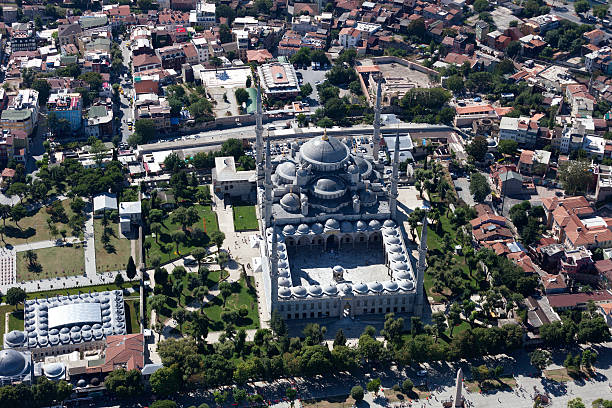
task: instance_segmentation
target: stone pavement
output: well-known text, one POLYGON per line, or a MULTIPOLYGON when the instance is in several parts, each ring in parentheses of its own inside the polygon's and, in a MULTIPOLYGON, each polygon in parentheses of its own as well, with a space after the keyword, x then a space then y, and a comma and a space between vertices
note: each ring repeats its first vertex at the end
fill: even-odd
POLYGON ((95 246, 94 223, 93 212, 86 214, 87 220, 86 218, 85 226, 84 237, 86 241, 85 250, 85 272, 86 276, 92 278, 97 276, 96 266, 95 251, 95 246))

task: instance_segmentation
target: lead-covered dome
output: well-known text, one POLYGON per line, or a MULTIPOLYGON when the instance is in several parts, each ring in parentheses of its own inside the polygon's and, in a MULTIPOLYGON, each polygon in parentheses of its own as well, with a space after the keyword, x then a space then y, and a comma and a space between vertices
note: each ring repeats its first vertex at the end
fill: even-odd
POLYGON ((300 200, 298 195, 294 193, 287 193, 281 198, 280 203, 283 208, 288 211, 295 211, 299 210, 301 206, 300 204, 300 200))
POLYGON ((5 341, 9 347, 20 347, 25 343, 26 339, 25 333, 21 331, 15 330, 12 331, 6 334, 5 339, 5 341))
POLYGON ((295 163, 288 161, 279 164, 276 169, 275 174, 285 181, 291 181, 295 180, 296 176, 296 167, 295 163))
POLYGON ((334 138, 323 135, 312 139, 307 142, 301 147, 300 151, 301 159, 313 165, 321 170, 333 170, 339 168, 349 157, 350 150, 347 145, 334 138))
POLYGON ((16 350, 11 349, 8 349, 0 351, 0 376, 7 377, 14 377, 22 375, 28 367, 28 363, 24 355, 16 350))

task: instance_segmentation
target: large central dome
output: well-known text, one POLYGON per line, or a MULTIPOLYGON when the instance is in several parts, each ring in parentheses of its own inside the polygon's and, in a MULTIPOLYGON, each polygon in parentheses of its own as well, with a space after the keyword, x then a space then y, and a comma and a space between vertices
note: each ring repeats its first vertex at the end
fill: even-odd
POLYGON ((303 160, 316 166, 324 165, 332 165, 333 169, 340 167, 348 158, 350 153, 348 146, 333 137, 329 137, 325 134, 322 136, 316 137, 305 143, 300 149, 300 153, 303 160))
POLYGON ((27 367, 27 362, 23 355, 17 351, 10 349, 0 351, 0 376, 11 377, 20 375, 24 372, 27 367))

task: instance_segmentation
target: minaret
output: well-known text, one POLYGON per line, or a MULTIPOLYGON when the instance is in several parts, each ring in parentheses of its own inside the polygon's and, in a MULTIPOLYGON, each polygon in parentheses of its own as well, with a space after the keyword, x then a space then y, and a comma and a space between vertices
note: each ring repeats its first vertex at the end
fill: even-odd
POLYGON ((458 408, 464 406, 464 403, 462 394, 463 380, 463 375, 462 370, 460 367, 457 372, 456 383, 456 389, 454 401, 454 407, 458 408))
POLYGON ((389 201, 390 210, 392 219, 396 219, 397 213, 398 182, 399 158, 400 141, 399 138, 399 128, 396 135, 396 137, 394 150, 393 165, 391 183, 391 189, 389 201))
POLYGON ((376 79, 377 84, 377 88, 375 110, 375 114, 373 126, 374 126, 373 141, 373 158, 375 164, 379 163, 379 159, 380 133, 380 120, 381 110, 382 88, 382 76, 378 76, 376 79))
POLYGON ((256 136, 256 165, 258 180, 260 180, 263 176, 264 172, 262 160, 263 152, 263 119, 262 104, 261 89, 258 83, 257 90, 257 97, 256 126, 255 130, 256 136))
POLYGON ((423 312, 424 299, 424 295, 423 291, 424 287, 424 276, 427 265, 426 261, 427 251, 427 234, 428 226, 427 213, 423 218, 422 225, 423 223, 418 252, 416 284, 416 298, 414 315, 421 316, 423 312))
POLYGON ((271 290, 270 315, 275 310, 278 299, 278 251, 277 238, 276 223, 277 222, 273 221, 272 226, 272 243, 269 256, 270 264, 270 274, 271 290))
POLYGON ((264 220, 265 228, 268 228, 270 225, 271 216, 272 194, 272 185, 271 176, 272 168, 270 152, 270 139, 268 134, 266 141, 265 166, 265 180, 264 185, 265 191, 264 200, 265 200, 263 204, 264 208, 264 220))

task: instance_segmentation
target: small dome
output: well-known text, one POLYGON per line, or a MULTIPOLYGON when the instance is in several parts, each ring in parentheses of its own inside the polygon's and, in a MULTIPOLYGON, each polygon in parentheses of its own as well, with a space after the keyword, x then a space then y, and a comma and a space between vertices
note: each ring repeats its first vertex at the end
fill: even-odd
POLYGON ((291 295, 291 289, 287 287, 280 287, 278 293, 279 297, 286 298, 290 297, 291 295))
POLYGON ((13 330, 6 334, 5 339, 6 343, 11 347, 21 347, 26 341, 26 337, 24 332, 16 330, 13 330))
POLYGON ((50 335, 48 338, 51 345, 54 345, 52 346, 59 344, 59 337, 56 335, 50 335))
POLYGON ((401 290, 410 291, 414 289, 414 284, 412 281, 408 280, 400 280, 399 283, 399 287, 401 290))
POLYGON ((403 254, 399 253, 392 253, 389 258, 390 258, 391 261, 396 262, 405 262, 406 260, 405 256, 403 254))
POLYGON ((380 282, 374 281, 376 282, 369 282, 368 284, 368 288, 370 291, 378 293, 382 291, 383 290, 383 286, 380 282))
POLYGON ((412 275, 409 271, 405 270, 398 270, 393 272, 393 276, 395 279, 406 280, 410 280, 412 279, 412 275))
POLYGON ((386 291, 393 292, 397 291, 399 289, 398 284, 394 281, 385 281, 384 283, 383 281, 383 286, 386 291))
POLYGON ((278 268, 288 268, 289 266, 286 260, 280 260, 278 263, 278 268))
POLYGON ((398 245, 402 242, 401 241, 398 236, 389 236, 385 237, 385 242, 390 245, 398 245))
POLYGON ((308 170, 304 168, 301 168, 297 170, 296 174, 301 177, 305 177, 308 176, 308 170))
POLYGON ((300 298, 306 297, 307 293, 307 289, 302 286, 296 286, 292 288, 292 293, 297 297, 302 297, 300 298))
POLYGON ((370 191, 364 191, 360 193, 360 199, 363 204, 367 206, 371 206, 375 204, 377 202, 377 198, 376 194, 370 191))
POLYGON ((368 286, 364 283, 357 283, 353 288, 354 291, 359 294, 364 294, 368 292, 368 286))
POLYGON ((312 296, 318 297, 322 295, 322 290, 321 286, 317 285, 312 285, 308 287, 308 293, 312 296))
POLYGON ((340 228, 340 225, 338 221, 332 218, 329 218, 325 223, 325 228, 328 229, 334 229, 336 230, 340 228))
POLYGON ((300 224, 297 230, 298 233, 303 234, 307 234, 310 232, 310 228, 308 225, 303 223, 304 224, 300 224))
POLYGON ((339 291, 344 295, 346 295, 352 293, 352 287, 350 284, 346 283, 343 283, 338 286, 339 291))
POLYGON ((351 165, 347 168, 347 172, 350 174, 358 174, 359 172, 359 168, 355 165, 351 165))
MULTIPOLYGON (((7 377, 15 377, 23 374, 26 370, 28 366, 28 362, 23 354, 15 350, 12 349, 0 350, 0 376, 7 377)), ((34 345, 36 342, 34 339, 34 345)))
POLYGON ((354 228, 352 223, 348 221, 343 221, 341 224, 341 232, 348 233, 353 232, 354 228))
POLYGON ((87 386, 87 381, 83 379, 79 379, 77 382, 77 387, 81 387, 82 388, 87 386))
POLYGON ((397 236, 398 234, 397 230, 394 228, 384 228, 383 230, 383 234, 387 236, 397 236))
POLYGON ((381 227, 381 225, 379 221, 377 220, 371 220, 369 223, 369 227, 373 230, 379 230, 381 227))
POLYGON ((60 363, 51 363, 44 366, 43 369, 45 376, 49 378, 54 379, 58 378, 64 375, 65 371, 65 367, 64 364, 60 363))
POLYGON ((68 327, 64 327, 60 329, 60 334, 66 334, 70 332, 70 329, 68 327))
POLYGON ((388 219, 383 222, 384 227, 388 227, 392 228, 396 227, 396 223, 392 220, 390 219, 388 219))
POLYGON ((280 203, 282 207, 286 210, 291 211, 295 211, 299 210, 301 206, 299 197, 297 194, 293 193, 287 193, 281 198, 280 203))
POLYGON ((394 253, 399 253, 403 252, 401 246, 399 245, 389 245, 387 249, 389 252, 394 253))
POLYGON ((69 330, 74 333, 76 332, 80 332, 81 328, 78 326, 74 326, 69 330))
POLYGON ((289 270, 282 268, 284 269, 279 269, 279 277, 283 277, 288 278, 290 277, 290 274, 289 270))
POLYGON ((329 284, 323 288, 324 293, 329 296, 333 296, 337 294, 338 292, 337 286, 329 284))
POLYGON ((291 286, 291 282, 289 278, 285 277, 279 277, 278 280, 278 285, 284 287, 289 287, 291 286))
POLYGON ((357 231, 365 231, 369 228, 368 227, 367 223, 362 220, 358 220, 360 221, 357 221, 356 226, 357 231))
POLYGON ((399 271, 402 270, 408 270, 408 265, 404 262, 394 262, 392 265, 392 269, 395 270, 399 271))
POLYGON ((333 271, 338 272, 343 272, 344 270, 343 266, 337 265, 333 267, 333 271))
POLYGON ((81 334, 77 332, 71 333, 71 336, 70 336, 74 342, 80 342, 81 340, 81 334))
POLYGON ((311 226, 312 233, 319 234, 323 232, 324 228, 322 224, 320 223, 316 223, 311 226))

